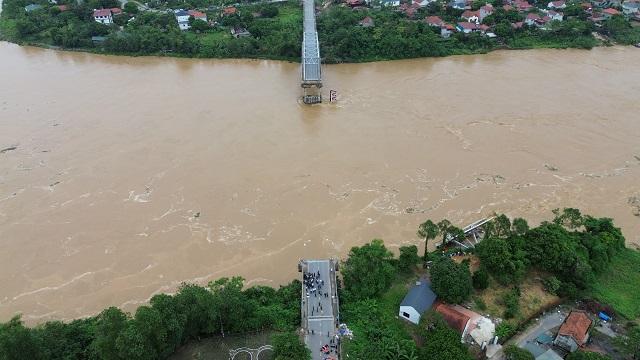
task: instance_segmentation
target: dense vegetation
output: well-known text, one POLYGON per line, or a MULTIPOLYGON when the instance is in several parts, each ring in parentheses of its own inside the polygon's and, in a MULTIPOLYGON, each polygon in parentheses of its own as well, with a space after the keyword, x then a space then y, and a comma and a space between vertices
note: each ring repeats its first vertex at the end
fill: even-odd
MULTIPOLYGON (((125 7, 123 15, 114 16, 114 25, 103 25, 92 20, 92 9, 119 7, 118 0, 90 0, 79 2, 71 0, 59 0, 69 8, 64 11, 44 0, 4 0, 0 22, 0 37, 10 41, 118 54, 147 55, 151 54, 196 57, 231 58, 264 58, 298 60, 301 49, 302 17, 299 2, 295 1, 278 5, 243 4, 237 13, 223 16, 221 4, 230 1, 195 0, 188 1, 150 1, 151 10, 141 11, 132 3, 125 7), (207 13, 211 26, 204 21, 192 19, 190 31, 180 31, 170 8, 197 8, 207 13), (236 26, 245 28, 251 33, 250 37, 234 38, 229 31, 236 26), (40 9, 26 12, 24 7, 33 3, 41 5, 40 9), (94 36, 105 37, 105 41, 91 42, 94 36)), ((491 27, 498 38, 490 38, 479 33, 455 33, 448 39, 441 38, 440 29, 428 26, 423 20, 426 16, 435 15, 452 24, 460 21, 461 10, 445 9, 439 1, 419 10, 412 18, 394 9, 370 9, 355 11, 343 6, 332 6, 320 13, 317 22, 322 55, 325 62, 353 62, 480 53, 499 48, 519 49, 540 47, 573 48, 590 48, 598 44, 591 32, 598 30, 620 43, 629 44, 640 41, 640 28, 632 28, 624 17, 617 16, 605 22, 601 30, 597 29, 578 5, 573 5, 564 11, 569 18, 561 22, 553 22, 545 29, 525 25, 515 30, 511 24, 523 20, 525 14, 501 9, 501 0, 488 0, 496 5, 495 13, 484 19, 483 23, 491 27), (358 24, 366 15, 373 19, 375 27, 363 27, 358 24)))
MULTIPOLYGON (((32 328, 25 327, 18 316, 4 324, 0 324, 0 360, 25 359, 165 359, 186 342, 200 337, 269 329, 284 331, 292 331, 300 325, 300 304, 299 300, 301 284, 297 279, 278 289, 262 286, 256 286, 243 290, 243 278, 221 278, 205 287, 188 284, 183 285, 175 295, 157 295, 152 298, 149 305, 139 307, 132 316, 114 307, 108 308, 96 316, 67 323, 54 321, 32 328)), ((273 339, 278 354, 296 351, 297 336, 292 340, 290 336, 273 339)))
POLYGON ((534 268, 549 274, 548 285, 561 296, 576 297, 580 291, 587 290, 593 285, 597 275, 606 271, 615 257, 625 249, 624 238, 619 228, 615 227, 611 219, 583 216, 577 209, 565 209, 561 212, 557 211, 553 222, 544 222, 537 227, 529 229, 524 219, 515 219, 512 223, 506 216, 501 215, 487 227, 485 239, 477 246, 476 251, 482 265, 494 279, 504 285, 519 285, 528 270, 534 268))

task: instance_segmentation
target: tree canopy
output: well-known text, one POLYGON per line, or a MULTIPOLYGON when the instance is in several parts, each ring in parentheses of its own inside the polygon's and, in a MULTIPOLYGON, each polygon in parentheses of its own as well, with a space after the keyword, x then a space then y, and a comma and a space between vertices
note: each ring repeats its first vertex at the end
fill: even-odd
POLYGON ((356 300, 371 298, 376 297, 389 288, 396 274, 395 266, 392 263, 393 255, 384 245, 383 240, 376 239, 371 242, 360 247, 355 247, 351 248, 347 260, 343 262, 341 271, 343 278, 345 289, 345 294, 356 300))
POLYGON ((466 301, 469 297, 472 291, 472 280, 468 264, 464 262, 460 264, 456 263, 448 257, 444 257, 434 263, 431 269, 431 279, 433 291, 443 300, 448 303, 457 304, 466 301))

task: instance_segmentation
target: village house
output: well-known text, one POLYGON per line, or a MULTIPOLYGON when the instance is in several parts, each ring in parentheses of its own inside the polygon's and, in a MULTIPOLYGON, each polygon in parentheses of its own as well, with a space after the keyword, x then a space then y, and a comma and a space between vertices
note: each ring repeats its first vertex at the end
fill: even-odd
POLYGON ((481 315, 459 305, 453 305, 440 303, 435 306, 435 311, 441 314, 444 320, 455 330, 461 335, 461 342, 474 343, 480 346, 484 346, 492 342, 495 336, 495 324, 489 319, 481 315))
POLYGON ((436 16, 429 16, 425 18, 425 22, 430 26, 439 27, 443 26, 445 24, 443 20, 440 17, 436 16))
POLYGON ((639 14, 640 12, 640 1, 625 1, 622 5, 622 10, 625 15, 630 15, 639 14))
POLYGON ((502 6, 503 8, 503 10, 507 11, 511 11, 513 10, 513 6, 509 4, 506 4, 502 6))
POLYGON ((67 11, 69 10, 69 6, 67 5, 57 5, 56 7, 62 12, 67 11))
POLYGON ((524 21, 527 25, 532 26, 537 26, 543 24, 543 20, 542 19, 538 14, 534 13, 528 13, 524 21))
POLYGON ((399 10, 404 13, 409 18, 413 18, 417 12, 419 10, 420 6, 414 3, 410 4, 406 3, 400 5, 399 10))
POLYGON ((444 23, 440 28, 441 30, 441 37, 446 39, 447 38, 448 38, 454 33, 456 29, 453 25, 444 23))
POLYGON ((400 0, 381 0, 381 6, 386 7, 396 7, 400 6, 400 0))
POLYGON ((110 8, 112 15, 112 16, 116 16, 121 15, 123 14, 123 10, 121 8, 115 7, 114 8, 110 8))
POLYGON ((221 15, 224 16, 229 16, 237 14, 237 12, 238 12, 236 7, 227 7, 223 9, 221 15))
POLYGON ((179 10, 174 10, 174 15, 178 24, 180 30, 186 30, 190 29, 189 19, 190 15, 188 12, 182 9, 177 9, 179 10))
POLYGON ((404 319, 416 324, 420 322, 421 315, 426 311, 430 309, 437 297, 430 287, 429 281, 425 278, 420 278, 409 291, 401 303, 399 309, 399 316, 404 319))
POLYGON ((461 18, 467 21, 468 22, 472 22, 477 24, 480 22, 479 17, 479 13, 480 12, 476 11, 467 10, 462 13, 461 18))
POLYGON ((566 8, 566 4, 564 0, 559 0, 561 1, 553 1, 548 3, 547 8, 550 9, 562 9, 566 8))
POLYGON ((207 17, 205 13, 195 10, 188 10, 188 14, 196 19, 201 20, 205 22, 207 22, 207 17))
POLYGON ((478 10, 479 17, 479 21, 481 22, 487 17, 493 14, 494 9, 492 5, 491 4, 487 4, 479 8, 479 12, 478 10))
POLYGON ((450 8, 461 10, 464 10, 466 7, 466 2, 463 0, 450 0, 447 6, 450 8))
POLYGON ((548 21, 562 21, 564 16, 563 13, 557 12, 553 10, 543 10, 543 11, 549 19, 548 21))
POLYGON ((371 17, 367 16, 358 23, 361 26, 366 28, 369 27, 374 27, 375 25, 374 21, 371 17))
POLYGON ((611 18, 613 16, 622 14, 617 10, 612 8, 607 8, 602 11, 603 16, 607 19, 611 18))
POLYGON ((93 13, 93 17, 94 21, 104 24, 108 25, 113 23, 113 20, 112 13, 111 9, 94 9, 93 13))
POLYGON ((413 4, 414 4, 420 7, 425 7, 429 5, 434 0, 413 0, 413 4))
POLYGON ((477 24, 473 22, 458 22, 456 28, 456 30, 465 34, 468 34, 474 32, 479 32, 481 27, 477 24))
POLYGON ((37 10, 41 8, 42 8, 42 6, 38 4, 30 4, 24 7, 24 8, 26 12, 29 12, 37 10))
POLYGON ((250 32, 245 28, 237 25, 230 30, 232 36, 235 38, 247 37, 251 36, 250 32))
POLYGON ((353 8, 366 6, 366 4, 365 0, 346 0, 346 4, 350 7, 353 8))
POLYGON ((526 12, 532 9, 533 7, 528 1, 524 0, 517 0, 513 2, 513 4, 518 12, 526 12))
POLYGON ((592 321, 584 311, 573 310, 567 317, 562 324, 553 343, 560 348, 568 352, 573 352, 586 343, 589 337, 589 330, 592 324, 592 321))
POLYGON ((515 22, 517 23, 512 23, 511 25, 513 29, 521 29, 523 27, 524 23, 525 22, 515 22))

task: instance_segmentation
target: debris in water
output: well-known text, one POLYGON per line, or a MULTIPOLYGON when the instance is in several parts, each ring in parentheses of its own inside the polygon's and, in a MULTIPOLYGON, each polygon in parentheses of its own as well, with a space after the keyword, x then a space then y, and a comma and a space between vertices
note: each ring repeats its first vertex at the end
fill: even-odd
POLYGON ((640 194, 638 194, 628 198, 628 202, 631 206, 633 215, 636 216, 640 217, 640 194))
POLYGON ((558 168, 552 165, 548 164, 544 164, 544 167, 549 170, 552 171, 558 171, 558 168))
POLYGON ((17 149, 17 146, 12 146, 5 148, 1 150, 0 149, 0 153, 5 153, 11 151, 13 151, 17 149))
POLYGON ((200 212, 198 212, 194 214, 194 218, 199 218, 200 216, 200 212))

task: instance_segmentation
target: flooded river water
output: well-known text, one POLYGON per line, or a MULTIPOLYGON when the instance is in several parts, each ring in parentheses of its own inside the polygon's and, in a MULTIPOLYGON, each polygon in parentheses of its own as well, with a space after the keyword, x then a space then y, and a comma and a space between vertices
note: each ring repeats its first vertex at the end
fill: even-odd
POLYGON ((595 215, 613 217, 632 245, 640 242, 640 50, 630 47, 599 48, 591 51, 549 50, 493 53, 486 55, 324 67, 326 97, 330 88, 338 92, 338 103, 309 107, 296 101, 300 94, 298 64, 267 61, 227 61, 99 56, 22 47, 0 42, 0 150, 0 223, 0 321, 20 311, 28 323, 85 316, 112 304, 131 310, 158 292, 172 292, 183 281, 203 283, 222 276, 243 275, 249 284, 277 285, 297 277, 296 264, 300 257, 344 256, 352 246, 380 237, 394 250, 404 244, 420 244, 414 233, 422 220, 448 218, 459 227, 497 211, 537 221, 550 218, 552 208, 570 206, 595 215))

